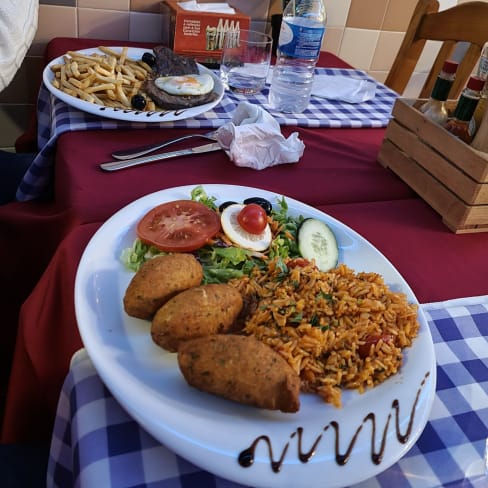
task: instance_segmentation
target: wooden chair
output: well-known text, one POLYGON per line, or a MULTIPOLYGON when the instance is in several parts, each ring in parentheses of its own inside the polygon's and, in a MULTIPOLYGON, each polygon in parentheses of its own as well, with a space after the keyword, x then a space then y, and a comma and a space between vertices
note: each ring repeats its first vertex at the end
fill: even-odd
POLYGON ((439 2, 435 0, 419 0, 414 12, 402 43, 386 80, 385 84, 401 95, 408 83, 427 40, 442 41, 442 45, 418 98, 428 98, 431 92, 437 76, 441 69, 444 61, 451 57, 458 42, 468 42, 468 47, 458 67, 455 80, 448 97, 456 100, 478 62, 483 46, 488 40, 488 3, 479 1, 467 2, 439 12, 439 2))

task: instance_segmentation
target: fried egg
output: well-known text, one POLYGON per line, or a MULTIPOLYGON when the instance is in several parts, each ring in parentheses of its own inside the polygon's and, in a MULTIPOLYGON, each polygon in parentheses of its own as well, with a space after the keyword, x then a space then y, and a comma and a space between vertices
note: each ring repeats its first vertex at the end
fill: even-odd
POLYGON ((212 91, 214 87, 214 81, 211 75, 207 74, 195 75, 185 75, 177 76, 159 77, 155 79, 155 83, 158 88, 172 95, 182 96, 195 95, 203 95, 212 91))

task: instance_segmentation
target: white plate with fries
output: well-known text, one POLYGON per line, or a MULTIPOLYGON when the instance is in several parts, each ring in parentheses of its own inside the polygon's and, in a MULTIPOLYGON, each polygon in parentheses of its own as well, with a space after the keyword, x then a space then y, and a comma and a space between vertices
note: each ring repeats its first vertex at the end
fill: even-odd
MULTIPOLYGON (((123 297, 133 273, 126 269, 121 260, 122 251, 134 243, 137 222, 150 209, 164 202, 189 198, 195 184, 162 190, 145 196, 121 209, 103 224, 88 244, 80 261, 75 282, 75 307, 78 326, 83 342, 102 380, 125 409, 144 429, 175 452, 196 465, 221 477, 256 488, 289 487, 325 488, 349 486, 377 475, 397 461, 412 447, 425 427, 435 395, 436 374, 434 348, 427 321, 419 309, 420 330, 411 347, 404 351, 404 364, 398 373, 361 395, 354 390, 343 391, 343 407, 339 409, 325 403, 317 395, 302 393, 300 412, 289 414, 245 406, 200 391, 187 385, 178 368, 176 356, 155 345, 151 338, 149 322, 130 317, 124 312, 123 297)), ((392 290, 405 293, 410 303, 419 304, 411 289, 393 265, 371 244, 350 228, 321 211, 286 196, 289 215, 318 218, 330 226, 338 241, 341 262, 358 271, 379 273, 392 290)), ((275 205, 281 196, 268 191, 243 186, 207 184, 203 187, 208 196, 215 197, 217 205, 229 200, 242 201, 249 197, 263 197, 275 205)))
POLYGON ((140 90, 144 79, 151 69, 146 63, 142 62, 142 55, 146 52, 151 52, 151 49, 124 47, 101 47, 68 52, 50 62, 43 71, 43 81, 48 90, 60 100, 82 111, 103 117, 126 121, 163 123, 191 118, 206 112, 218 104, 224 95, 224 88, 218 76, 204 66, 199 65, 200 73, 209 73, 214 80, 214 91, 217 97, 212 102, 189 108, 174 110, 161 110, 151 102, 144 111, 132 108, 130 102, 131 97, 140 90))

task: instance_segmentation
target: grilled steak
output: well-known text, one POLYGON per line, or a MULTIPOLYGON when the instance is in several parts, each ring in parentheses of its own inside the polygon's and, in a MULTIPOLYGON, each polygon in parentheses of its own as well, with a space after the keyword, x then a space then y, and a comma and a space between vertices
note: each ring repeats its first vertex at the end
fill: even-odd
POLYGON ((158 76, 174 76, 190 74, 198 74, 199 72, 196 61, 192 58, 184 56, 178 55, 171 50, 171 49, 164 46, 156 46, 153 50, 156 60, 155 65, 153 69, 158 76))
POLYGON ((189 57, 178 55, 168 48, 164 46, 157 46, 153 50, 156 60, 152 75, 145 81, 144 88, 145 91, 158 107, 168 110, 174 110, 187 108, 208 103, 216 99, 217 95, 213 91, 203 95, 173 95, 166 92, 157 87, 154 81, 157 78, 163 76, 178 76, 199 73, 198 65, 194 59, 189 57))
POLYGON ((158 107, 169 110, 174 110, 192 107, 208 103, 216 99, 217 95, 214 91, 203 95, 189 95, 185 96, 179 95, 172 95, 164 91, 157 87, 154 81, 154 77, 146 80, 144 88, 147 93, 158 107))

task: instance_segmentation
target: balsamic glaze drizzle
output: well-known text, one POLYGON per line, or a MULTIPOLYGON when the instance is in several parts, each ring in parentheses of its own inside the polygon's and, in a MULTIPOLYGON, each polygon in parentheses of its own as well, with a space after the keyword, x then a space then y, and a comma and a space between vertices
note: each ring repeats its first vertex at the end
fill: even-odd
MULTIPOLYGON (((345 451, 341 452, 340 439, 340 426, 338 422, 332 421, 324 427, 322 432, 317 437, 308 451, 304 452, 303 447, 303 427, 298 427, 290 436, 290 440, 297 436, 297 457, 303 463, 307 463, 314 455, 324 433, 332 426, 334 433, 335 441, 334 446, 336 463, 341 467, 348 462, 359 435, 365 423, 370 421, 372 425, 370 454, 372 462, 377 465, 381 463, 385 450, 388 430, 392 416, 390 411, 382 432, 380 446, 376 451, 376 431, 377 425, 375 413, 371 412, 365 416, 355 432, 345 451)), ((276 474, 280 471, 291 441, 286 442, 279 458, 275 461, 271 439, 266 435, 259 435, 250 446, 242 451, 238 457, 239 464, 245 468, 251 467, 254 462, 255 451, 258 445, 262 440, 267 445, 271 468, 276 474)), ((404 434, 400 430, 400 404, 398 399, 394 399, 391 406, 395 415, 395 429, 398 442, 403 444, 407 443, 412 431, 416 409, 422 390, 430 374, 428 371, 422 380, 411 409, 408 425, 404 434)))
MULTIPOLYGON (((304 453, 302 450, 302 440, 303 428, 299 426, 297 430, 298 436, 298 459, 303 463, 308 462, 312 458, 315 453, 316 448, 320 442, 322 437, 322 434, 319 435, 311 447, 309 451, 304 453)), ((325 432, 329 427, 326 426, 323 431, 325 432)))
POLYGON ((143 111, 131 109, 112 107, 98 106, 99 111, 111 110, 115 112, 121 112, 127 114, 133 113, 136 115, 143 115, 148 118, 154 116, 158 116, 156 117, 162 118, 169 114, 173 114, 173 116, 178 116, 183 114, 187 109, 168 110, 154 111, 143 111))
MULTIPOLYGON (((244 467, 249 467, 253 464, 254 460, 254 452, 257 445, 259 441, 263 440, 267 443, 271 467, 274 472, 279 472, 283 461, 289 446, 289 442, 286 443, 281 455, 277 462, 274 458, 271 442, 268 436, 262 435, 255 439, 249 448, 242 451, 239 455, 239 464, 244 467)), ((294 437, 295 433, 293 433, 290 437, 294 437)))

